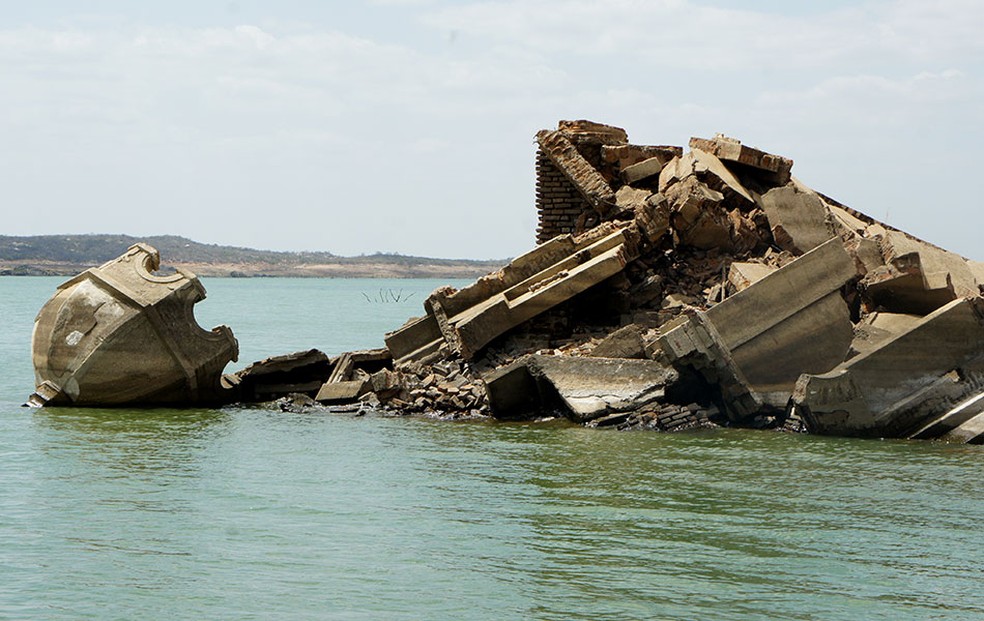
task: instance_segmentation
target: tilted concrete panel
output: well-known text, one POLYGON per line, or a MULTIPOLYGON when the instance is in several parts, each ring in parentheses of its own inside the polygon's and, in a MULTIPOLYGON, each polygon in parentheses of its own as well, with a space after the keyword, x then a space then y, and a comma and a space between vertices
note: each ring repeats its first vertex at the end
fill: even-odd
POLYGON ((792 401, 793 407, 806 423, 811 432, 823 434, 880 437, 906 437, 947 413, 968 397, 978 393, 984 388, 984 298, 968 298, 954 301, 916 322, 912 327, 873 350, 855 357, 827 373, 802 376, 797 383, 792 401))

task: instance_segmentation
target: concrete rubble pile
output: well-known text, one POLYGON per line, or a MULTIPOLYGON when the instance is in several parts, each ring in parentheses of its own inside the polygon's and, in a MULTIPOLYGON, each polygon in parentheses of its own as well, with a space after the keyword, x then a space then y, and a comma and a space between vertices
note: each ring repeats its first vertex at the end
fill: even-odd
POLYGON ((669 431, 718 426, 768 428, 865 437, 936 438, 960 442, 984 443, 984 266, 898 231, 807 187, 791 174, 793 162, 724 136, 691 139, 688 147, 631 144, 623 129, 586 121, 562 121, 556 129, 537 133, 537 247, 463 289, 439 288, 424 302, 424 314, 385 336, 385 348, 328 357, 315 350, 269 359, 220 380, 226 401, 262 401, 294 394, 282 407, 372 408, 453 418, 491 416, 509 421, 561 416, 588 426, 669 431))

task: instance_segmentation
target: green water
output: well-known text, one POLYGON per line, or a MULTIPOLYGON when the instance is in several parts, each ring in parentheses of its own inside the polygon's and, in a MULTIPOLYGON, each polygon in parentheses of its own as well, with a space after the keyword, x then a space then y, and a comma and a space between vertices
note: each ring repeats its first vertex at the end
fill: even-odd
MULTIPOLYGON (((208 410, 28 410, 17 407, 33 387, 28 346, 32 319, 60 279, 0 279, 0 619, 980 619, 984 615, 983 448, 929 443, 862 441, 737 431, 666 435, 588 430, 562 424, 445 423, 420 419, 282 413, 257 407, 208 410)), ((240 340, 244 363, 268 355, 317 346, 329 351, 381 345, 380 335, 414 313, 435 282, 389 281, 385 286, 417 292, 407 304, 369 304, 361 293, 379 291, 380 281, 205 279, 210 298, 196 309, 202 325, 230 324, 240 340)))

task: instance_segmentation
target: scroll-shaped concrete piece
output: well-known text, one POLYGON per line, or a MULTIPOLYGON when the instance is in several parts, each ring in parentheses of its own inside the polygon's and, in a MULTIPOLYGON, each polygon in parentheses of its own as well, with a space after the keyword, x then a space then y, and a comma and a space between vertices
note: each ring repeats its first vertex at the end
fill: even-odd
POLYGON ((181 270, 172 275, 154 275, 160 264, 158 251, 147 244, 135 244, 118 258, 84 272, 62 284, 36 317, 32 342, 37 391, 29 400, 29 405, 108 406, 130 404, 161 404, 184 405, 223 402, 222 371, 228 362, 238 360, 238 344, 230 329, 224 325, 207 332, 196 323, 192 306, 205 297, 205 289, 194 274, 181 270))

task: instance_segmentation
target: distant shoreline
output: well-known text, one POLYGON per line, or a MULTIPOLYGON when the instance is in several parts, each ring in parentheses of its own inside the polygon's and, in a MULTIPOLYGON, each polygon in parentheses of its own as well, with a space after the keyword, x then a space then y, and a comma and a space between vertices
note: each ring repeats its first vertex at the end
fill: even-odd
POLYGON ((114 259, 135 243, 142 242, 150 244, 159 251, 163 273, 185 268, 199 276, 212 277, 399 278, 455 278, 474 279, 501 268, 509 259, 493 260, 442 259, 379 253, 354 257, 337 256, 329 252, 295 252, 269 251, 201 243, 178 236, 153 236, 140 238, 124 235, 94 235, 0 236, 0 276, 71 276, 114 259))
MULTIPOLYGON (((271 264, 248 264, 162 263, 162 272, 172 272, 177 269, 184 269, 202 277, 252 278, 456 278, 472 279, 480 277, 499 268, 501 264, 495 263, 479 266, 454 266, 421 264, 409 266, 381 262, 358 264, 321 264, 288 266, 271 264)), ((0 276, 23 277, 39 277, 48 276, 71 277, 99 264, 66 263, 33 261, 0 261, 0 276)))

